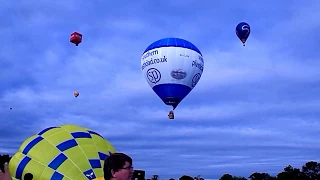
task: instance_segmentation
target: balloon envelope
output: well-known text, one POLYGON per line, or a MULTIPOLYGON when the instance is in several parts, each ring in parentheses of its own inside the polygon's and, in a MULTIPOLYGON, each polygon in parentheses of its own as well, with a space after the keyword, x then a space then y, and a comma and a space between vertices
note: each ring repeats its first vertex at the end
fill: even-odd
POLYGON ((32 173, 35 179, 47 180, 51 179, 58 180, 91 180, 103 177, 103 164, 106 157, 115 152, 114 147, 106 140, 102 136, 95 132, 83 127, 72 125, 64 125, 59 127, 50 127, 43 130, 37 134, 29 138, 20 146, 19 150, 11 159, 9 163, 10 172, 13 177, 20 179, 27 173, 32 173))
POLYGON ((236 34, 239 39, 244 43, 245 43, 249 36, 251 32, 251 29, 248 23, 244 22, 240 22, 236 27, 236 34))
POLYGON ((141 69, 148 83, 156 94, 159 96, 166 105, 171 105, 175 109, 178 105, 191 91, 196 85, 200 79, 204 68, 204 63, 202 55, 199 49, 193 44, 186 40, 178 38, 166 38, 157 41, 148 46, 143 53, 141 60, 141 69))

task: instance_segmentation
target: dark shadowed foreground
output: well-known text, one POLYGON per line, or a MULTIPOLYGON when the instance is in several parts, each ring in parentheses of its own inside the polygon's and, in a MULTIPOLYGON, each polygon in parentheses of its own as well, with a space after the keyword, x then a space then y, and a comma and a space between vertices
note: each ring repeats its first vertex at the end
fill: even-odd
MULTIPOLYGON (((289 165, 283 169, 284 170, 276 175, 278 176, 272 176, 267 173, 263 172, 255 172, 251 174, 248 178, 229 174, 225 174, 221 176, 219 180, 320 180, 320 163, 313 161, 309 161, 302 166, 301 169, 293 167, 289 165)), ((0 168, 3 173, 3 166, 5 162, 9 162, 11 158, 9 155, 0 155, 0 164, 1 164, 0 168)), ((145 177, 139 177, 135 179, 139 180, 165 180, 156 175, 152 175, 152 177, 148 179, 143 178, 145 177)), ((200 176, 202 175, 197 176, 192 179, 197 180, 204 180, 206 179, 200 176)), ((169 180, 175 180, 174 178, 170 178, 169 180)), ((189 175, 181 175, 186 177, 189 175)), ((29 175, 32 176, 32 174, 29 175)))

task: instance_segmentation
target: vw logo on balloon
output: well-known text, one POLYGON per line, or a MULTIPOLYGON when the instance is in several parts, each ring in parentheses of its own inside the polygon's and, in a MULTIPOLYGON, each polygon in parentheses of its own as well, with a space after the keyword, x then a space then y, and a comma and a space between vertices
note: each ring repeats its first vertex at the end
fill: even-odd
POLYGON ((159 70, 155 68, 151 68, 147 70, 147 77, 150 82, 155 84, 159 82, 161 79, 161 74, 159 70))
POLYGON ((194 76, 192 80, 192 87, 195 87, 199 81, 201 77, 201 75, 202 74, 198 73, 195 75, 194 76))

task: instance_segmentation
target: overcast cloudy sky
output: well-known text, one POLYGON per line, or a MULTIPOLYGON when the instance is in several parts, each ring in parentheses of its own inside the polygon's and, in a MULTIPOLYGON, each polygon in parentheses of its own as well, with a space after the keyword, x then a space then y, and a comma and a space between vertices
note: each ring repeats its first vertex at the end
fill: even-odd
POLYGON ((0 55, 0 79, 1 153, 15 153, 22 142, 30 136, 48 126, 56 126, 66 123, 81 125, 95 130, 110 140, 117 150, 133 156, 135 169, 145 169, 148 177, 156 173, 162 178, 178 177, 184 174, 201 175, 205 178, 217 178, 226 173, 248 177, 254 171, 266 172, 275 174, 289 164, 299 167, 308 160, 319 160, 320 116, 320 70, 320 35, 320 2, 316 0, 302 1, 295 0, 271 1, 264 2, 247 0, 234 1, 163 0, 159 1, 139 0, 132 1, 118 0, 112 3, 102 0, 88 1, 84 0, 52 1, 21 0, 11 1, 1 0, 0 13, 0 34, 1 38, 0 55), (158 98, 149 86, 141 73, 140 64, 141 55, 148 45, 157 40, 166 37, 176 37, 185 39, 196 45, 202 53, 205 61, 204 73, 199 83, 175 111, 176 118, 172 121, 167 118, 168 107, 158 98), (251 26, 251 34, 244 48, 235 35, 235 26, 242 21, 247 21, 251 26), (70 33, 75 30, 83 33, 83 43, 77 47, 68 42, 70 33), (73 95, 74 90, 81 94, 77 100, 73 95))

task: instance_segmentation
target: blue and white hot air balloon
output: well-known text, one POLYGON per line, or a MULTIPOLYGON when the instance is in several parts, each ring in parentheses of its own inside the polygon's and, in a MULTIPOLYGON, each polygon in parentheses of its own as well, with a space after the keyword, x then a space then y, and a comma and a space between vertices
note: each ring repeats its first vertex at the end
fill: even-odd
MULTIPOLYGON (((177 38, 166 38, 157 41, 148 46, 143 53, 141 60, 141 69, 147 81, 154 91, 166 105, 172 106, 174 110, 179 104, 191 91, 196 85, 200 79, 204 68, 204 62, 201 51, 193 44, 183 39, 177 38)), ((173 111, 169 111, 169 118, 174 120, 173 111)))

